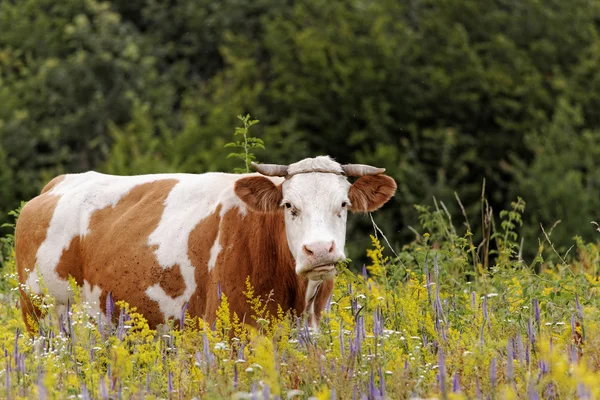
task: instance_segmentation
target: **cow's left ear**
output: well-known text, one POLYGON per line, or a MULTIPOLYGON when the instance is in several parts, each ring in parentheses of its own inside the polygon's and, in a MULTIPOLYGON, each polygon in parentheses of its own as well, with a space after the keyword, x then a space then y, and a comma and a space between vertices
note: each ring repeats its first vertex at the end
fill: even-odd
POLYGON ((277 186, 272 181, 265 177, 261 176, 253 176, 251 177, 243 178, 235 182, 234 189, 236 194, 247 206, 256 211, 263 212, 274 211, 278 209, 283 198, 282 193, 281 185, 277 186))
POLYGON ((367 175, 359 178, 353 183, 349 190, 349 199, 352 205, 351 211, 356 212, 368 212, 375 211, 386 203, 395 193, 397 186, 394 180, 388 176, 384 175, 367 175))

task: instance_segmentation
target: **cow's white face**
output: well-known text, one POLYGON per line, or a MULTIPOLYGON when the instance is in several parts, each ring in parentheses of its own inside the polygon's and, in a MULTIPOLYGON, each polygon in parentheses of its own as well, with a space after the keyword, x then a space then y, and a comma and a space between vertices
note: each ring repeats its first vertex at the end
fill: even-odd
POLYGON ((296 274, 305 275, 310 279, 316 280, 331 279, 335 274, 335 267, 336 263, 345 259, 344 251, 346 230, 347 212, 351 205, 348 195, 351 184, 342 176, 330 173, 303 173, 294 176, 282 184, 282 198, 281 205, 284 209, 287 240, 291 252, 296 262, 296 274))
POLYGON ((343 174, 344 170, 342 166, 328 157, 319 157, 303 160, 289 166, 272 166, 278 168, 278 174, 287 176, 281 185, 276 185, 271 179, 258 175, 242 178, 235 183, 235 192, 250 208, 262 212, 283 211, 288 245, 296 263, 296 273, 312 280, 332 279, 336 273, 336 264, 346 258, 344 252, 347 216, 348 211, 359 212, 374 211, 387 202, 395 193, 396 185, 392 178, 380 174, 379 169, 370 166, 376 173, 372 175, 360 176, 352 185, 343 174))

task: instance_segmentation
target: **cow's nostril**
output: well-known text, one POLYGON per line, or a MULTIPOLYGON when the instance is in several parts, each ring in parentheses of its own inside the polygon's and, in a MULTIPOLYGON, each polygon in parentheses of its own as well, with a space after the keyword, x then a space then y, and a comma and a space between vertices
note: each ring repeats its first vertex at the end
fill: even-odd
POLYGON ((331 243, 331 247, 329 249, 329 253, 332 253, 335 249, 335 243, 333 240, 331 243))
POLYGON ((303 248, 304 253, 309 256, 315 255, 314 254, 314 252, 309 249, 308 246, 304 245, 303 248))

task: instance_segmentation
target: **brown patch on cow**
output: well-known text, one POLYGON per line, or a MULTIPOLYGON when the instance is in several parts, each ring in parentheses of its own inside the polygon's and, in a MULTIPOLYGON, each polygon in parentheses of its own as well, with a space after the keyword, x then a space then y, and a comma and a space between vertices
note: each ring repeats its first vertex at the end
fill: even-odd
MULTIPOLYGON (((40 246, 46 238, 48 228, 60 197, 48 194, 44 194, 35 198, 28 202, 21 212, 16 225, 15 242, 16 266, 20 284, 24 286, 30 273, 32 273, 36 264, 36 255, 40 246)), ((20 302, 24 320, 31 334, 34 327, 30 326, 29 319, 38 320, 43 313, 29 298, 27 293, 21 289, 20 292, 21 295, 20 302)))
POLYGON ((65 179, 66 175, 61 175, 54 178, 49 182, 45 185, 41 192, 41 194, 43 194, 51 190, 65 179))
POLYGON ((177 264, 172 267, 165 270, 161 275, 159 283, 161 287, 165 292, 169 296, 173 298, 180 296, 185 292, 186 286, 185 281, 181 273, 180 266, 177 264))
POLYGON ((69 276, 73 277, 79 286, 83 286, 83 277, 82 275, 83 271, 81 261, 80 236, 75 236, 71 241, 68 249, 64 249, 58 264, 55 270, 59 277, 68 281, 69 276))
POLYGON ((363 176, 356 180, 349 190, 349 199, 352 205, 351 210, 355 212, 368 212, 375 211, 386 203, 395 193, 397 186, 394 180, 388 176, 384 175, 376 175, 372 176, 363 176))
POLYGON ((276 211, 279 207, 282 200, 282 190, 281 185, 276 185, 269 179, 262 176, 253 176, 251 177, 243 178, 236 181, 234 186, 234 190, 237 196, 248 206, 255 211, 263 212, 276 211))
POLYGON ((165 269, 158 264, 153 249, 147 244, 148 238, 158 225, 164 210, 164 203, 171 190, 178 183, 177 179, 165 179, 136 186, 113 207, 109 206, 92 214, 88 233, 83 240, 83 278, 93 286, 99 286, 102 290, 100 307, 105 311, 107 293, 112 292, 114 301, 124 300, 134 307, 146 317, 150 326, 154 327, 165 320, 159 308, 158 303, 148 297, 145 292, 147 288, 158 283, 172 295, 181 293, 184 285, 178 265, 165 269))
POLYGON ((216 240, 219 232, 221 205, 218 205, 215 211, 197 224, 191 232, 188 239, 188 256, 192 264, 195 268, 195 279, 197 287, 190 300, 188 308, 190 315, 204 317, 206 310, 206 305, 207 287, 209 278, 208 265, 210 258, 210 251, 216 240))
MULTIPOLYGON (((245 217, 239 213, 239 209, 235 207, 226 212, 220 222, 219 240, 222 249, 217 258, 216 266, 208 275, 206 282, 197 282, 198 286, 206 284, 206 303, 203 317, 210 323, 214 322, 219 304, 218 287, 220 283, 222 293, 228 297, 230 311, 237 314, 239 318, 247 323, 254 325, 255 321, 251 317, 252 311, 244 293, 246 289, 246 278, 249 277, 255 293, 264 301, 271 294, 270 300, 267 304, 267 309, 272 316, 276 315, 279 304, 284 311, 291 311, 299 315, 304 311, 304 298, 306 290, 306 280, 297 276, 295 272, 295 262, 289 250, 286 237, 283 212, 258 213, 249 209, 245 217)), ((206 252, 204 258, 208 261, 211 245, 202 250, 206 252)), ((206 269, 205 264, 195 266, 206 269)))

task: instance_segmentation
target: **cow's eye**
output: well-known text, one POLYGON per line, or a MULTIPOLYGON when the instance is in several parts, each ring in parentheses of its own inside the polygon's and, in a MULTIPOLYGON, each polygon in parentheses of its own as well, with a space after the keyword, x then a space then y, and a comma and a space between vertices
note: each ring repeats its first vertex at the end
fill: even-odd
POLYGON ((284 203, 284 205, 287 209, 291 209, 292 208, 292 204, 288 202, 284 203))
POLYGON ((342 203, 341 207, 344 208, 346 207, 348 203, 346 201, 342 202, 342 203))

